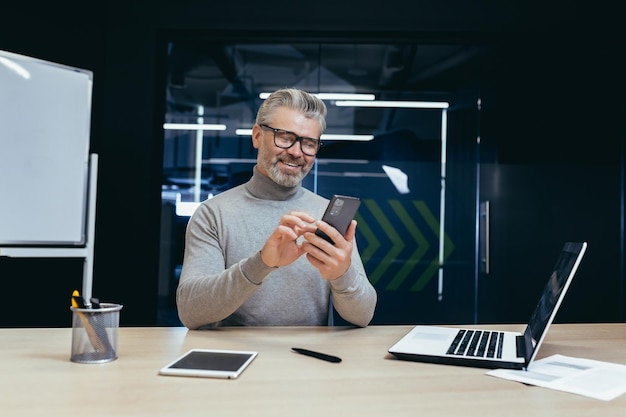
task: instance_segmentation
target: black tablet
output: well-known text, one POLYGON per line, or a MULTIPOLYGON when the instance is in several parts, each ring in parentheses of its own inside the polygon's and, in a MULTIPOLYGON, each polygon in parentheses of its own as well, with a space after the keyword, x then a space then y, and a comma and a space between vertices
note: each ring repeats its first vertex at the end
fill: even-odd
POLYGON ((206 377, 234 379, 238 377, 254 359, 259 352, 251 351, 223 350, 207 349, 192 349, 169 364, 163 367, 159 372, 161 375, 206 377))

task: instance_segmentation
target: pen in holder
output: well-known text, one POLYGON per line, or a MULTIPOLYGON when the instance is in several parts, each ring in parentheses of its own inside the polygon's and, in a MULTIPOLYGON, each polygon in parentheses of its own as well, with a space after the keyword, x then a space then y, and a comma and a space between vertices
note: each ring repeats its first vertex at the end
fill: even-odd
POLYGON ((119 324, 119 315, 123 305, 108 303, 101 303, 98 308, 84 308, 72 306, 70 309, 73 313, 72 324, 72 336, 71 361, 81 363, 103 363, 112 361, 117 358, 117 339, 119 324))

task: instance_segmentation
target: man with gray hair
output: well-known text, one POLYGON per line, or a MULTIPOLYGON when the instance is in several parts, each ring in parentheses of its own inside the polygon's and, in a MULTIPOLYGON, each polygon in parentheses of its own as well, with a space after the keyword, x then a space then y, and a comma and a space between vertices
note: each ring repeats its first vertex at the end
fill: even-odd
POLYGON ((183 324, 191 329, 222 326, 324 325, 328 323, 332 305, 343 319, 356 326, 366 327, 372 319, 377 299, 375 290, 367 278, 355 241, 356 221, 352 222, 344 236, 320 219, 329 201, 302 187, 301 182, 311 169, 321 145, 320 138, 326 127, 326 106, 320 99, 302 90, 288 88, 275 91, 260 106, 252 133, 252 142, 258 154, 252 177, 247 183, 237 186, 203 202, 193 214, 186 229, 183 269, 177 291, 178 314, 183 324), (315 234, 317 227, 334 241, 334 245, 315 234))

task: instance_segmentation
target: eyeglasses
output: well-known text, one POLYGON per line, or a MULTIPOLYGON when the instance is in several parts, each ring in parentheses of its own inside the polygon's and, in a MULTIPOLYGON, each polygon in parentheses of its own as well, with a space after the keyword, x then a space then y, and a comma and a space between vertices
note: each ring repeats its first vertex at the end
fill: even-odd
POLYGON ((272 131, 274 135, 274 145, 282 149, 290 149, 296 142, 300 142, 302 153, 308 156, 315 156, 322 145, 321 140, 299 136, 292 132, 281 129, 274 128, 268 125, 262 124, 260 128, 272 131))

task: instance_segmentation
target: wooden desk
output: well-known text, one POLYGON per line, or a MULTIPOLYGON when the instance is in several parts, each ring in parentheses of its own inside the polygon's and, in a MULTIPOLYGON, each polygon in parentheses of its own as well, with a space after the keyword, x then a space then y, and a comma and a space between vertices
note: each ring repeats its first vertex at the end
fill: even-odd
MULTIPOLYGON (((118 360, 105 364, 77 364, 69 361, 71 329, 0 329, 1 350, 0 361, 0 407, 2 414, 13 417, 50 415, 68 417, 127 416, 339 416, 343 417, 456 416, 550 415, 555 416, 626 416, 626 396, 605 402, 562 392, 529 386, 484 375, 485 370, 479 369, 399 361, 387 355, 387 349, 413 326, 373 326, 363 329, 332 327, 231 328, 206 331, 189 331, 184 328, 120 328, 118 360), (260 354, 238 380, 230 380, 161 376, 157 375, 159 368, 191 348, 255 349, 260 354), (292 346, 304 347, 341 356, 343 363, 333 364, 290 352, 292 346)), ((557 353, 626 364, 626 324, 553 325, 539 357, 557 353)), ((520 331, 521 326, 500 326, 520 331)))

